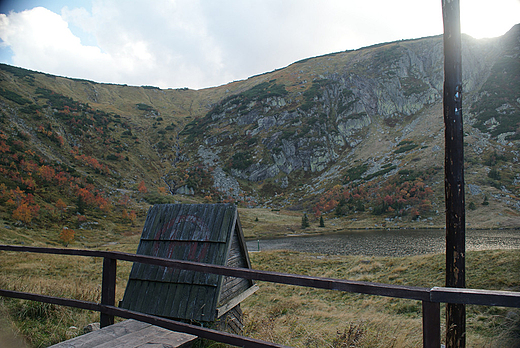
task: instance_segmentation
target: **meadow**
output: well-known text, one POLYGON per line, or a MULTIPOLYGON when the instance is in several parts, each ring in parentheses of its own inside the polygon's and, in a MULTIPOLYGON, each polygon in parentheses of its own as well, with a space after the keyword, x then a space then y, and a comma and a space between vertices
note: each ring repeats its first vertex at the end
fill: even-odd
MULTIPOLYGON (((417 301, 329 291, 259 282, 260 289, 241 304, 245 319, 245 335, 297 347, 416 347, 422 344, 421 303, 417 301)), ((444 258, 442 254, 402 257, 333 256, 284 251, 265 251, 250 253, 252 268, 299 274, 424 287, 442 286, 444 279, 444 258)), ((100 302, 102 260, 94 258, 1 252, 0 288, 100 302)), ((1 325, 2 337, 15 335, 19 341, 14 347, 20 347, 20 339, 29 347, 44 347, 81 334, 85 325, 99 320, 98 313, 28 301, 0 298, 1 325)), ((467 343, 469 347, 517 347, 520 340, 520 310, 500 307, 467 306, 467 343)), ((467 252, 467 284, 472 288, 511 290, 519 291, 520 285, 520 250, 506 251, 489 251, 467 252)), ((140 234, 136 234, 104 245, 98 249, 135 252, 140 234)), ((116 301, 122 299, 131 264, 127 262, 118 262, 116 301)), ((442 306, 441 320, 444 321, 444 311, 442 306)), ((206 346, 216 346, 210 342, 206 346)))

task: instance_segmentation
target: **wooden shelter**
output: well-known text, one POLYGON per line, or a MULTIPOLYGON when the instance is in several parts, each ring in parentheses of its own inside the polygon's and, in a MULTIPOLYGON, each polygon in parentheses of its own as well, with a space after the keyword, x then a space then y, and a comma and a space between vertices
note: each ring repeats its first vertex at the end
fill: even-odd
MULTIPOLYGON (((239 303, 258 289, 252 280, 199 272, 175 269, 138 263, 134 263, 120 307, 127 309, 178 320, 203 323, 216 322, 221 330, 223 325, 237 333, 241 332, 243 327, 239 303)), ((151 207, 148 213, 138 248, 137 254, 242 268, 251 268, 250 262, 236 206, 232 204, 162 204, 151 207)))

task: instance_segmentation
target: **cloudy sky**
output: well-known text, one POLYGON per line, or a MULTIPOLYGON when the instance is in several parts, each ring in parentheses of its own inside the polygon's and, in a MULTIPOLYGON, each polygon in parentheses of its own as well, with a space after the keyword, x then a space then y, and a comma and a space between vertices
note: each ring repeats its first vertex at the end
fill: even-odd
MULTIPOLYGON (((284 67, 304 58, 391 41, 442 34, 442 0, 164 0, 0 0, 0 62, 57 75, 113 83, 133 85, 150 85, 166 88, 187 87, 197 89, 220 85, 284 67)), ((501 36, 520 20, 520 0, 461 0, 461 30, 476 38, 501 36)))

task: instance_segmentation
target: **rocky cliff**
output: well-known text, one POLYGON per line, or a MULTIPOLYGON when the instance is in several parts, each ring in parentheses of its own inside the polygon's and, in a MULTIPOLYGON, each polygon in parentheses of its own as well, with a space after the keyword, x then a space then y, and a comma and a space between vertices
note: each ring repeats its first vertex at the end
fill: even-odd
MULTIPOLYGON (((89 81, 67 79, 2 65, 0 71, 0 102, 4 156, 11 156, 17 138, 50 165, 65 167, 115 197, 121 192, 132 192, 141 180, 151 187, 166 186, 168 191, 208 201, 238 201, 247 206, 286 207, 342 216, 358 213, 385 214, 390 220, 403 217, 441 219, 443 193, 442 174, 444 141, 442 108, 443 56, 442 36, 382 44, 303 60, 285 68, 214 88, 202 90, 161 90, 151 86, 136 87, 100 84, 89 81)), ((487 209, 491 198, 499 206, 491 205, 503 216, 505 208, 513 220, 519 213, 520 175, 517 168, 520 134, 520 66, 519 49, 520 29, 518 25, 501 38, 481 40, 463 36, 463 114, 465 119, 468 201, 479 209, 487 209)), ((28 178, 18 177, 9 171, 9 160, 5 158, 3 171, 12 179, 3 178, 3 183, 14 188, 28 178)))

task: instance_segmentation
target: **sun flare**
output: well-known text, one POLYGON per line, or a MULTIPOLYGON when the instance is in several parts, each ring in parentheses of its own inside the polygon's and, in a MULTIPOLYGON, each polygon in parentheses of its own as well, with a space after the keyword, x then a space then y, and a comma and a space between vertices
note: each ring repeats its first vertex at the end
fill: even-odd
POLYGON ((496 37, 504 34, 516 24, 520 23, 520 0, 496 0, 492 1, 486 0, 462 0, 460 4, 461 10, 461 31, 475 38, 485 38, 496 37))

